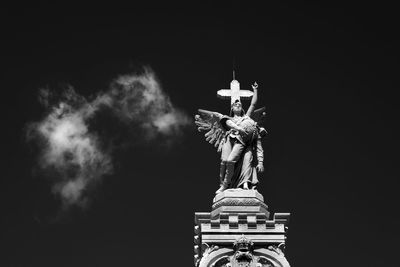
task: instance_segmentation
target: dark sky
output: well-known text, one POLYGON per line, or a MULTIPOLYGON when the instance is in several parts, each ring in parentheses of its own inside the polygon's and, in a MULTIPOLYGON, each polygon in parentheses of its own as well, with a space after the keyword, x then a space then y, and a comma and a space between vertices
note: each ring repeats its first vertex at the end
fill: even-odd
POLYGON ((398 211, 399 145, 398 105, 400 45, 398 26, 399 19, 394 5, 341 2, 334 1, 322 4, 291 4, 278 1, 266 1, 262 4, 231 1, 218 4, 200 1, 196 4, 118 3, 113 1, 106 5, 39 4, 8 7, 1 11, 2 73, 2 110, 3 118, 2 173, 0 181, 1 224, 0 237, 0 266, 75 266, 193 266, 193 220, 195 211, 209 211, 218 182, 218 154, 192 126, 185 130, 183 137, 169 149, 161 145, 162 141, 121 150, 113 155, 116 168, 97 188, 90 208, 84 211, 77 210, 55 224, 50 219, 57 211, 59 204, 51 193, 48 181, 35 172, 36 150, 24 140, 26 123, 43 118, 45 110, 37 100, 38 89, 66 83, 73 85, 80 94, 88 97, 105 88, 119 74, 128 73, 144 65, 151 66, 174 104, 191 116, 200 108, 228 113, 228 103, 216 98, 216 90, 230 86, 233 58, 238 79, 244 89, 256 80, 260 86, 259 106, 266 106, 268 114, 265 125, 270 134, 264 141, 267 172, 262 176, 259 188, 272 212, 291 212, 286 255, 292 266, 396 266, 400 218, 398 211))

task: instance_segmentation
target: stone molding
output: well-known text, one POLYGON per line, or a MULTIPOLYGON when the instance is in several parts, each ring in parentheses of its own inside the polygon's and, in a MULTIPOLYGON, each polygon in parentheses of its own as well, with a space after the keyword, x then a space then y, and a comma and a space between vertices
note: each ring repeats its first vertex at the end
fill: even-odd
POLYGON ((218 208, 222 206, 260 206, 266 209, 267 211, 268 207, 266 204, 262 202, 257 199, 251 198, 242 198, 244 199, 238 198, 225 198, 213 204, 212 207, 213 210, 218 208))
MULTIPOLYGON (((276 251, 264 248, 259 248, 252 251, 252 255, 257 258, 257 261, 262 261, 263 257, 265 259, 273 265, 273 267, 290 267, 290 265, 283 253, 277 253, 276 251)), ((208 267, 215 266, 216 263, 225 258, 229 259, 234 256, 235 252, 233 248, 219 248, 214 250, 209 253, 204 254, 204 256, 197 263, 196 267, 208 267)))

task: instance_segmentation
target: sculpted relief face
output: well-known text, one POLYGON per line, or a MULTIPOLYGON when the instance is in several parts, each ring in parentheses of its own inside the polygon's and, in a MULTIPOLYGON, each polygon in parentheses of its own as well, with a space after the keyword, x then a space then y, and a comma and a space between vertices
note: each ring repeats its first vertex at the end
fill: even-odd
POLYGON ((232 112, 236 115, 241 115, 242 111, 243 111, 242 106, 242 104, 241 103, 237 101, 238 102, 233 103, 232 106, 232 112))

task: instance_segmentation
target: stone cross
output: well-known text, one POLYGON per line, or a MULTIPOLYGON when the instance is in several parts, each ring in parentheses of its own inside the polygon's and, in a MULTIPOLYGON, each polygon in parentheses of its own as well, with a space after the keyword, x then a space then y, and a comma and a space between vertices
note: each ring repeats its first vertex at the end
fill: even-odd
POLYGON ((217 95, 219 98, 226 99, 230 99, 231 101, 231 105, 237 100, 241 101, 239 100, 242 98, 246 99, 250 99, 253 95, 253 91, 247 90, 242 90, 241 91, 239 82, 237 80, 233 79, 230 84, 230 89, 222 89, 217 91, 217 95))

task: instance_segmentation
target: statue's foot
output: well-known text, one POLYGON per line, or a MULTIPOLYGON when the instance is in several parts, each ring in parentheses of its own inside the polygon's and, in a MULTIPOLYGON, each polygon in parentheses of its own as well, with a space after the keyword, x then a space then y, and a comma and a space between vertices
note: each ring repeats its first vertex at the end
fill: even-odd
POLYGON ((248 188, 248 184, 246 181, 243 185, 243 189, 246 190, 250 189, 248 188))
POLYGON ((227 189, 227 187, 223 185, 221 185, 219 189, 214 193, 217 194, 218 194, 222 192, 227 189))

